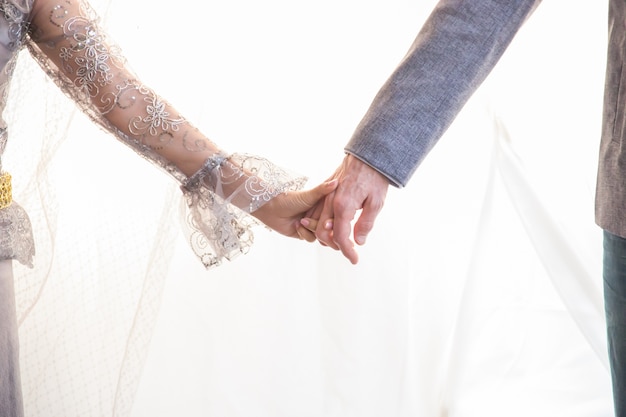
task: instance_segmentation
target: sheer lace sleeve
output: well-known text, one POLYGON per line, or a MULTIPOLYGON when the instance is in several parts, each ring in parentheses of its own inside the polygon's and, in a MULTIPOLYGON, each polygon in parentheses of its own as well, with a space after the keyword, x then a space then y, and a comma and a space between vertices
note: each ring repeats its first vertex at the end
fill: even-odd
POLYGON ((255 221, 246 215, 282 192, 301 187, 304 178, 294 178, 265 159, 251 156, 227 154, 195 128, 169 104, 141 82, 129 69, 118 47, 111 43, 98 25, 97 16, 87 3, 81 0, 36 0, 33 5, 28 47, 32 54, 51 77, 93 120, 133 149, 140 155, 165 170, 181 184, 184 196, 184 221, 193 249, 207 267, 218 264, 223 257, 229 258, 246 250, 252 241, 250 227, 255 221))

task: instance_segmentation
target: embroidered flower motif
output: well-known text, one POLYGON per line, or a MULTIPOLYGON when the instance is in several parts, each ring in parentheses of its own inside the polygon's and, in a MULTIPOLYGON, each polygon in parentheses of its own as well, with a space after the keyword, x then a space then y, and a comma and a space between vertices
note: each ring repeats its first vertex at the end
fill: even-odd
POLYGON ((74 19, 66 25, 66 30, 69 30, 74 43, 71 48, 61 48, 60 57, 65 60, 69 60, 75 53, 77 55, 73 62, 79 67, 75 72, 76 76, 74 81, 77 86, 86 90, 91 97, 95 96, 100 92, 100 88, 111 83, 113 77, 110 64, 111 56, 104 42, 104 38, 92 24, 86 24, 80 19, 74 19))
POLYGON ((59 56, 63 61, 67 61, 71 59, 73 55, 71 48, 63 47, 59 49, 61 50, 60 51, 59 56))
POLYGON ((130 130, 134 135, 143 136, 147 134, 151 136, 157 136, 170 131, 175 132, 179 130, 180 125, 184 124, 187 121, 181 117, 175 118, 168 112, 166 103, 154 94, 144 89, 143 93, 149 93, 143 100, 148 103, 145 109, 147 115, 144 117, 137 116, 131 123, 130 130))
POLYGON ((156 97, 151 98, 146 97, 146 101, 153 103, 146 107, 146 109, 148 116, 144 118, 144 122, 150 125, 149 131, 152 136, 157 135, 159 128, 166 131, 168 130, 177 131, 179 127, 184 121, 182 118, 174 119, 170 117, 170 113, 166 109, 166 103, 156 97))

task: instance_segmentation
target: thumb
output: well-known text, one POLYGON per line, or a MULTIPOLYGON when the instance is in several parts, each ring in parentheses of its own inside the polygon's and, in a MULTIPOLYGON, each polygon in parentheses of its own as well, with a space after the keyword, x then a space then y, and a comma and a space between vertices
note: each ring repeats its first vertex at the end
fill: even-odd
POLYGON ((332 192, 336 189, 339 181, 335 179, 330 181, 324 182, 311 189, 299 192, 299 196, 298 203, 302 205, 301 209, 305 210, 312 207, 321 199, 332 192))
POLYGON ((383 202, 381 201, 374 203, 369 199, 364 206, 359 218, 354 226, 354 238, 356 243, 360 245, 365 244, 368 235, 373 228, 375 221, 383 206, 383 202))

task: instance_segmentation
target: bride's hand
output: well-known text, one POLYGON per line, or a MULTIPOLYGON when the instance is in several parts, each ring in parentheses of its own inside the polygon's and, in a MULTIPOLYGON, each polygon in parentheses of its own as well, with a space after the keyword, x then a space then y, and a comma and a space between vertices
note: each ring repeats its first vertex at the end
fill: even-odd
POLYGON ((277 196, 251 214, 270 228, 286 236, 291 237, 298 238, 312 242, 316 240, 314 233, 301 225, 300 220, 306 215, 307 211, 317 204, 320 200, 335 190, 338 184, 337 180, 327 181, 311 189, 302 191, 290 191, 277 196))

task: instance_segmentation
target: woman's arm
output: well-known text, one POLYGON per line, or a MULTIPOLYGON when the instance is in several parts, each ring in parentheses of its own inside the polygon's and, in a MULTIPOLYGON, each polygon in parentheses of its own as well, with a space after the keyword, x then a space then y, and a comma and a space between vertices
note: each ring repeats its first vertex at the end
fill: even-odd
POLYGON ((32 54, 48 74, 77 105, 97 123, 145 158, 163 169, 179 181, 185 197, 185 222, 194 249, 207 265, 217 264, 222 257, 228 258, 247 249, 252 240, 249 227, 255 222, 244 214, 252 213, 265 224, 288 236, 310 239, 308 232, 301 229, 298 235, 298 220, 329 186, 322 186, 306 192, 296 192, 304 183, 304 178, 292 176, 266 159, 248 155, 226 153, 188 122, 177 110, 150 88, 144 85, 129 68, 118 47, 109 41, 105 33, 99 26, 97 16, 84 0, 36 0, 33 5, 28 46, 32 54), (275 198, 279 200, 259 210, 275 198))
POLYGON ((99 27, 97 16, 87 3, 81 0, 35 0, 31 14, 30 48, 34 55, 59 86, 95 121, 142 155, 153 161, 182 181, 199 170, 206 159, 219 152, 219 148, 193 126, 169 104, 148 87, 142 84, 135 74, 130 71, 120 49, 109 40, 105 32, 99 27))

